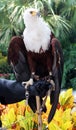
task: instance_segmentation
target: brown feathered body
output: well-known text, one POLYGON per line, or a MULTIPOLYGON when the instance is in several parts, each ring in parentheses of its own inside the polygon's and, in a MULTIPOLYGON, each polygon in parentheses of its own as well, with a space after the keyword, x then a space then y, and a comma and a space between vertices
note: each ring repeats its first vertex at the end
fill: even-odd
MULTIPOLYGON (((9 64, 13 63, 13 65, 15 65, 18 63, 19 55, 20 50, 25 57, 27 61, 28 67, 29 65, 30 73, 35 72, 35 74, 39 76, 41 79, 41 77, 45 77, 45 76, 49 75, 49 72, 52 71, 53 62, 55 61, 53 61, 54 57, 54 53, 56 44, 58 44, 59 47, 61 47, 60 43, 59 42, 54 36, 52 33, 50 39, 51 39, 49 45, 50 43, 49 49, 44 52, 42 51, 44 50, 40 50, 43 52, 37 53, 31 51, 27 51, 24 44, 23 38, 22 38, 18 36, 12 38, 10 42, 10 44, 8 50, 8 60, 9 64)), ((58 65, 60 63, 57 63, 57 67, 58 65)))

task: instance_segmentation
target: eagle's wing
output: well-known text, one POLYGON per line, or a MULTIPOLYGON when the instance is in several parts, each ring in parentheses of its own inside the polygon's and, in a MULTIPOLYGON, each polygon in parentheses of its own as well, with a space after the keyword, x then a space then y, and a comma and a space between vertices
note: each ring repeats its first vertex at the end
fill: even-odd
POLYGON ((8 63, 11 64, 11 61, 15 66, 18 62, 19 56, 19 52, 23 52, 22 53, 26 58, 26 50, 23 40, 23 38, 19 36, 15 36, 11 38, 13 39, 10 40, 10 43, 8 49, 8 63))
POLYGON ((64 62, 63 57, 63 53, 59 40, 58 42, 58 38, 57 40, 54 36, 51 41, 52 50, 53 60, 53 64, 52 69, 55 85, 55 91, 52 91, 51 95, 50 96, 51 101, 52 105, 52 107, 50 111, 48 119, 48 123, 51 121, 55 113, 57 107, 59 96, 60 91, 61 87, 62 78, 63 72, 63 66, 64 62))
POLYGON ((28 65, 27 58, 26 50, 23 40, 23 38, 19 36, 15 36, 11 38, 13 39, 10 40, 10 43, 8 49, 8 54, 7 59, 8 57, 8 62, 12 67, 17 81, 22 81, 20 82, 25 81, 29 80, 30 76, 30 73, 28 65))
POLYGON ((57 68, 57 71, 58 71, 58 81, 59 81, 59 86, 61 86, 62 76, 63 75, 64 58, 63 58, 63 51, 62 51, 62 48, 60 43, 59 40, 57 38, 54 38, 52 39, 51 44, 52 45, 52 54, 53 54, 54 58, 55 61, 53 61, 53 67, 52 66, 53 76, 55 76, 55 72, 57 68), (57 55, 55 56, 55 55, 57 55), (56 62, 56 63, 55 63, 56 62))

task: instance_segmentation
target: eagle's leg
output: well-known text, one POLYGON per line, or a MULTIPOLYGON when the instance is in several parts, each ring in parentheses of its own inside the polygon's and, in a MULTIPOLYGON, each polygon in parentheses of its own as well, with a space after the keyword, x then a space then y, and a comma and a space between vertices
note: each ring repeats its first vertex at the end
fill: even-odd
MULTIPOLYGON (((50 82, 50 83, 54 89, 55 87, 54 79, 51 69, 48 68, 49 75, 47 81, 50 82)), ((50 66, 50 68, 51 68, 51 67, 50 66)))
POLYGON ((30 56, 33 56, 29 53, 28 52, 27 58, 30 71, 31 75, 30 74, 30 79, 27 81, 26 81, 22 83, 27 85, 25 86, 33 85, 34 80, 35 72, 36 65, 32 57, 30 56))
POLYGON ((48 75, 49 73, 47 81, 51 83, 52 87, 55 87, 54 79, 52 71, 52 64, 53 60, 51 63, 50 56, 48 56, 47 63, 48 75))
MULTIPOLYGON (((52 68, 53 74, 55 72, 56 68, 56 52, 54 50, 54 56, 52 68)), ((53 89, 54 91, 55 89, 55 85, 54 78, 52 72, 49 72, 50 80, 51 85, 52 83, 53 89)))
POLYGON ((55 85, 53 76, 51 70, 49 73, 49 79, 48 80, 51 84, 53 88, 54 89, 55 89, 55 85))

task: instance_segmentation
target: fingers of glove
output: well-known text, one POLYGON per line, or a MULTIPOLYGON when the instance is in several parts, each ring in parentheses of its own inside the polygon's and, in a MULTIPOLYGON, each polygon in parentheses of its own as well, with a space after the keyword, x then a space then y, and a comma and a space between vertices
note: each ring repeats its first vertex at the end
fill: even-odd
POLYGON ((48 91, 51 86, 51 84, 45 81, 38 81, 36 82, 32 85, 28 87, 29 94, 33 96, 38 96, 36 95, 43 97, 45 96, 47 91, 48 91))

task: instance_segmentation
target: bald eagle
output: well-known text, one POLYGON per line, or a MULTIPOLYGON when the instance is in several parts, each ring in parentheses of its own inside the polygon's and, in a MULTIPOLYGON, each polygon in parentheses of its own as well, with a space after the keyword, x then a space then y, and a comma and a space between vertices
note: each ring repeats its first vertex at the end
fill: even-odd
MULTIPOLYGON (((30 84, 32 85, 33 84, 33 80, 32 76, 33 78, 35 74, 38 75, 39 75, 40 78, 42 75, 36 73, 36 69, 38 68, 37 65, 38 67, 40 63, 40 66, 43 66, 43 70, 46 70, 47 73, 48 71, 47 75, 49 72, 49 75, 52 75, 52 57, 50 51, 47 50, 50 50, 51 35, 51 31, 48 25, 40 16, 38 10, 34 9, 27 9, 26 11, 25 9, 24 16, 24 23, 26 27, 24 30, 23 34, 24 40, 23 38, 24 42, 27 52, 27 56, 30 69, 31 73, 31 75, 30 79, 27 83, 27 85, 30 84), (45 69, 46 67, 47 69, 47 70, 45 69), (50 59, 51 57, 51 61, 50 59)), ((43 76, 44 77, 47 74, 43 74, 43 76)), ((42 71, 42 68, 41 69, 42 71)))
POLYGON ((34 78, 36 81, 38 77, 40 79, 48 77, 49 80, 48 81, 55 87, 55 91, 52 91, 51 95, 50 95, 52 106, 51 110, 50 111, 48 119, 48 123, 51 121, 55 113, 58 102, 59 93, 60 91, 62 78, 63 70, 63 54, 60 42, 59 41, 54 35, 51 31, 49 26, 43 19, 40 15, 38 10, 37 9, 29 8, 31 9, 26 9, 23 16, 25 27, 24 31, 23 32, 23 38, 22 38, 18 36, 13 37, 10 42, 8 50, 8 59, 9 63, 13 65, 13 66, 17 65, 18 61, 19 61, 19 57, 20 53, 21 52, 27 60, 27 64, 29 69, 29 78, 27 82, 25 81, 24 81, 27 85, 32 85, 34 81, 34 78))

